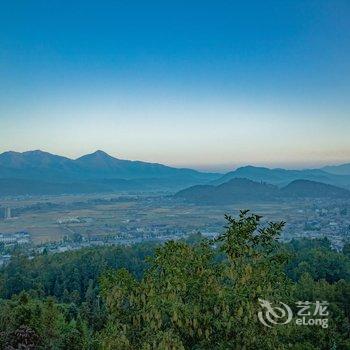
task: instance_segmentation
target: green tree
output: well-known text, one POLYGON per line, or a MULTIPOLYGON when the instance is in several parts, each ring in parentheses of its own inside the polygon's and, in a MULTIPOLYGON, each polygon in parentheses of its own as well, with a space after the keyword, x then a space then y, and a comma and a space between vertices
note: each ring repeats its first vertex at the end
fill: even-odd
POLYGON ((109 320, 106 328, 101 334, 102 349, 232 349, 236 348, 259 349, 281 348, 279 334, 275 330, 269 331, 257 321, 258 298, 267 298, 272 301, 288 297, 290 284, 283 271, 283 263, 285 259, 276 249, 276 241, 283 227, 283 223, 270 223, 265 227, 260 226, 260 217, 243 211, 237 220, 227 215, 227 230, 214 241, 206 241, 193 246, 183 242, 169 242, 157 250, 154 257, 149 260, 150 266, 142 280, 138 282, 129 272, 123 269, 106 273, 101 279, 101 289, 109 310, 109 320), (212 247, 217 245, 226 258, 218 263, 214 260, 215 251, 212 247))

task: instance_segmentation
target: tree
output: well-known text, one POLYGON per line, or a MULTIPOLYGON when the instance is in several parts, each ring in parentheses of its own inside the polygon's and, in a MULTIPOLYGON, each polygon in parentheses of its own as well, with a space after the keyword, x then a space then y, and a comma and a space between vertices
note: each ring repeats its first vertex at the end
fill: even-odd
POLYGON ((287 297, 290 285, 283 271, 283 263, 285 259, 276 249, 276 242, 284 223, 270 223, 265 227, 260 226, 260 216, 249 215, 248 211, 242 211, 238 219, 226 216, 228 224, 225 233, 212 241, 206 241, 192 246, 184 242, 169 242, 157 249, 154 257, 149 260, 150 266, 142 280, 138 281, 125 269, 110 271, 101 278, 101 289, 109 310, 109 319, 107 327, 101 334, 102 348, 109 349, 226 349, 232 348, 263 349, 279 348, 278 332, 268 332, 257 320, 258 297, 264 297, 272 301, 287 297), (214 258, 216 245, 224 255, 224 259, 218 262, 214 258))
POLYGON ((5 350, 14 350, 18 349, 25 350, 35 350, 39 344, 39 338, 37 334, 30 327, 24 326, 20 326, 20 327, 10 334, 8 335, 9 341, 7 345, 4 346, 5 350))

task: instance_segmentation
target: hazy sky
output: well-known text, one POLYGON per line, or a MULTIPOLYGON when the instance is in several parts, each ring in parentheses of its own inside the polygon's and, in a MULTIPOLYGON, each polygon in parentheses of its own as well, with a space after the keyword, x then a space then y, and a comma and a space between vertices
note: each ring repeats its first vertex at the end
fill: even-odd
POLYGON ((244 164, 264 164, 270 166, 307 167, 350 161, 350 2, 334 0, 234 1, 131 1, 37 1, 13 0, 0 3, 0 151, 41 149, 73 158, 100 148, 117 157, 159 162, 179 166, 190 166, 206 169, 227 169, 244 164))

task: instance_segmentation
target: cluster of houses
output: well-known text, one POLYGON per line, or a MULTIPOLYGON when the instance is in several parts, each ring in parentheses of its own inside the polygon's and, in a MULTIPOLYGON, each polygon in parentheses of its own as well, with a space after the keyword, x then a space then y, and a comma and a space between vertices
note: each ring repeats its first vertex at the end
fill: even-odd
POLYGON ((5 245, 10 244, 26 244, 30 243, 30 235, 28 232, 24 231, 19 231, 21 232, 11 233, 0 233, 0 243, 4 243, 5 245))
POLYGON ((19 231, 21 232, 11 233, 0 233, 0 243, 1 247, 0 256, 0 267, 4 266, 5 265, 9 262, 11 258, 10 254, 6 253, 7 249, 3 248, 10 247, 16 245, 18 245, 29 244, 31 239, 29 233, 25 231, 19 231))

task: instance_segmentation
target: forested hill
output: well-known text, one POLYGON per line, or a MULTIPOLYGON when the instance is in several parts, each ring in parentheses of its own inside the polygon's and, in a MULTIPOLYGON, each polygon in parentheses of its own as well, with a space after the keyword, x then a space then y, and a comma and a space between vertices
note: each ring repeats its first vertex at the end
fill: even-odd
POLYGON ((175 194, 175 198, 181 198, 191 203, 216 205, 223 204, 229 204, 238 203, 244 201, 277 201, 292 198, 350 198, 350 191, 342 188, 314 181, 304 180, 296 180, 284 187, 280 188, 276 186, 262 182, 256 182, 248 179, 234 178, 227 182, 218 186, 210 185, 201 185, 195 186, 182 190, 175 194))
POLYGON ((240 348, 265 350, 276 349, 306 349, 311 350, 350 349, 350 245, 346 244, 341 252, 333 251, 327 239, 310 240, 302 239, 283 244, 277 242, 284 223, 271 223, 267 226, 261 226, 260 218, 245 211, 237 218, 227 216, 227 229, 213 241, 203 240, 198 235, 187 241, 172 241, 160 246, 153 244, 143 244, 131 247, 103 247, 50 255, 44 253, 31 259, 19 254, 0 273, 0 349, 7 349, 71 350, 110 349, 165 349, 186 350, 227 349, 240 348), (314 326, 298 326, 292 322, 270 329, 261 324, 257 317, 260 308, 259 299, 288 303, 294 309, 295 302, 320 300, 329 302, 328 327, 314 326))
POLYGON ((350 198, 350 191, 339 187, 317 182, 308 180, 296 180, 281 189, 281 193, 286 196, 316 198, 350 198))
MULTIPOLYGON (((293 170, 289 169, 277 168, 272 169, 264 167, 248 166, 243 166, 227 173, 220 178, 212 181, 211 185, 219 185, 225 183, 234 178, 246 178, 258 182, 264 182, 276 185, 280 187, 286 186, 289 183, 296 180, 302 179, 324 183, 342 187, 350 189, 350 172, 345 171, 341 172, 334 172, 332 171, 328 172, 328 169, 332 169, 334 168, 311 169, 293 170)), ((344 170, 349 168, 344 165, 344 170)))
POLYGON ((175 196, 177 198, 183 198, 191 202, 194 202, 200 204, 228 204, 240 201, 250 200, 253 201, 257 200, 262 201, 274 200, 279 193, 278 187, 270 184, 254 182, 252 180, 236 178, 231 180, 226 183, 216 186, 204 185, 198 186, 194 186, 178 192, 175 196))

